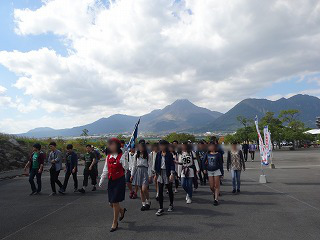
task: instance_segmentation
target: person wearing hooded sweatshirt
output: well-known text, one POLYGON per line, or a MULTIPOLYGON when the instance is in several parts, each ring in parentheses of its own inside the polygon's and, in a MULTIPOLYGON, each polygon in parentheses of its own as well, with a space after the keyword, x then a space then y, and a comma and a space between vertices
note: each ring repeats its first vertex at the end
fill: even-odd
POLYGON ((218 151, 217 146, 215 142, 210 142, 209 146, 208 147, 208 152, 205 159, 205 171, 208 176, 209 180, 210 188, 213 194, 214 202, 214 206, 215 206, 219 205, 218 198, 219 198, 220 188, 220 176, 222 176, 223 172, 223 162, 221 154, 218 151))
POLYGON ((41 192, 41 188, 42 184, 41 181, 41 177, 43 170, 45 155, 41 150, 41 145, 37 143, 33 145, 33 151, 24 169, 25 169, 26 172, 28 167, 29 169, 29 182, 31 186, 32 191, 30 195, 33 195, 38 194, 41 192), (34 181, 35 176, 37 180, 37 188, 36 186, 34 182, 34 181))

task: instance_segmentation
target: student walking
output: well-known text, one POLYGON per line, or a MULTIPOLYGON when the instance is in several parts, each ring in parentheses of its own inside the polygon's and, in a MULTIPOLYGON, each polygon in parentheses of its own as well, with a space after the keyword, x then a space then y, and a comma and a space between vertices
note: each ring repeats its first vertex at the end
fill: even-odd
POLYGON ((30 195, 35 195, 40 193, 41 191, 41 185, 42 185, 41 181, 41 177, 43 170, 45 155, 41 150, 41 145, 37 143, 33 145, 33 151, 24 169, 26 172, 28 167, 29 169, 29 182, 31 186, 32 191, 30 195), (36 186, 34 182, 34 181, 35 176, 37 180, 37 188, 36 186))
POLYGON ((66 190, 69 179, 71 175, 72 175, 74 183, 74 192, 77 192, 78 190, 78 181, 77 177, 78 159, 77 155, 73 150, 73 146, 72 144, 68 144, 66 148, 67 149, 66 158, 65 156, 66 161, 65 166, 65 176, 63 186, 59 191, 60 193, 64 193, 66 190))
POLYGON ((175 165, 175 189, 174 193, 178 193, 179 182, 178 169, 179 160, 178 158, 178 154, 175 150, 174 146, 172 144, 170 145, 169 146, 169 150, 170 152, 173 156, 174 161, 175 165))
POLYGON ((59 180, 59 175, 62 168, 62 153, 56 148, 56 144, 55 142, 51 142, 49 145, 49 147, 51 151, 49 154, 48 161, 49 162, 51 163, 50 174, 50 180, 52 192, 50 195, 51 196, 56 195, 56 188, 55 184, 56 184, 60 187, 58 188, 61 189, 63 185, 62 184, 59 180))
POLYGON ((155 162, 157 154, 159 150, 159 146, 158 143, 154 143, 152 146, 152 150, 149 155, 149 159, 151 159, 152 163, 152 172, 154 180, 155 187, 156 193, 156 201, 159 201, 159 197, 158 186, 157 177, 155 171, 154 172, 155 166, 155 162))
POLYGON ((205 171, 207 172, 209 180, 210 188, 213 194, 214 202, 215 206, 219 205, 219 201, 218 201, 220 190, 220 178, 223 174, 223 163, 221 154, 216 150, 218 150, 215 142, 210 142, 209 146, 208 147, 208 152, 206 156, 205 167, 205 171))
POLYGON ((159 192, 159 205, 160 207, 156 213, 157 216, 161 216, 164 212, 163 207, 163 198, 164 198, 163 194, 164 186, 166 186, 168 190, 169 195, 170 203, 168 210, 168 212, 172 212, 174 208, 173 209, 174 194, 172 188, 172 183, 174 180, 175 166, 172 154, 169 152, 168 147, 168 142, 164 140, 159 141, 160 151, 159 153, 158 151, 155 162, 155 167, 154 171, 156 172, 159 192))
POLYGON ((245 141, 242 145, 242 149, 245 162, 246 160, 247 162, 248 158, 249 144, 246 142, 245 141))
POLYGON ((110 205, 113 209, 114 216, 112 226, 109 232, 115 232, 118 228, 118 218, 121 222, 125 216, 126 208, 121 208, 120 204, 125 198, 126 183, 125 180, 125 171, 128 167, 124 154, 122 153, 120 141, 116 138, 112 138, 108 141, 109 147, 109 153, 106 158, 106 160, 100 180, 99 185, 101 187, 107 176, 108 180, 108 197, 110 205))
POLYGON ((249 152, 251 157, 252 163, 254 161, 255 155, 256 145, 253 143, 252 142, 249 146, 249 152))
POLYGON ((88 185, 88 180, 90 175, 91 181, 93 186, 92 191, 96 191, 96 182, 97 184, 96 177, 97 177, 95 169, 96 161, 96 155, 92 148, 92 146, 88 144, 86 147, 87 152, 84 157, 85 159, 85 167, 83 173, 84 177, 83 182, 83 186, 80 190, 79 188, 79 192, 84 193, 85 193, 86 188, 88 185))
POLYGON ((138 187, 136 184, 135 189, 136 190, 133 190, 132 181, 131 179, 133 167, 135 156, 135 147, 131 148, 129 152, 126 152, 125 157, 128 164, 128 169, 126 172, 126 184, 130 192, 129 198, 132 199, 136 199, 137 197, 138 187))
POLYGON ((185 142, 182 146, 181 153, 179 154, 178 163, 179 163, 178 168, 178 175, 182 177, 181 178, 182 186, 186 193, 187 193, 186 198, 186 203, 191 205, 192 201, 193 185, 194 178, 197 172, 200 170, 198 162, 195 157, 193 152, 192 152, 190 144, 186 143, 185 142))
POLYGON ((145 143, 140 143, 138 146, 138 150, 136 154, 135 155, 133 164, 131 180, 133 184, 134 185, 139 187, 140 191, 140 195, 142 203, 141 211, 145 211, 150 209, 151 203, 149 196, 149 192, 148 188, 149 186, 149 182, 151 182, 152 173, 151 168, 152 170, 152 164, 150 160, 149 159, 149 155, 147 151, 147 147, 145 143))
POLYGON ((244 172, 245 170, 245 163, 242 151, 237 149, 239 148, 238 147, 236 143, 233 143, 231 147, 231 151, 228 151, 227 164, 227 169, 228 171, 231 170, 232 177, 232 181, 233 189, 232 193, 240 193, 240 183, 241 185, 240 178, 242 169, 244 172))
POLYGON ((207 174, 205 172, 205 157, 207 153, 206 145, 204 141, 200 141, 198 145, 198 150, 196 152, 197 159, 199 164, 200 170, 199 174, 200 182, 201 185, 206 185, 208 178, 207 174))

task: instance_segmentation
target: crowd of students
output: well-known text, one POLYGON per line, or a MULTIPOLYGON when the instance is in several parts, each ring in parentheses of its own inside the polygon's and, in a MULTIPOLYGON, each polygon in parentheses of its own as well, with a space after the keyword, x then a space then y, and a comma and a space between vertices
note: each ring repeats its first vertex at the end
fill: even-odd
MULTIPOLYGON (((138 197, 138 190, 141 201, 141 211, 148 211, 151 207, 151 198, 149 191, 151 183, 155 186, 156 194, 155 199, 159 205, 156 215, 161 216, 164 212, 164 190, 169 195, 169 205, 166 212, 174 212, 174 194, 178 192, 179 185, 186 193, 186 204, 192 204, 193 193, 198 187, 198 183, 205 186, 208 182, 212 193, 214 206, 219 206, 220 185, 224 175, 224 150, 215 138, 210 143, 203 140, 193 144, 189 141, 181 143, 174 141, 170 143, 164 140, 151 144, 146 143, 145 140, 140 140, 135 148, 126 149, 124 141, 120 141, 116 138, 111 138, 105 151, 106 159, 99 183, 100 188, 108 178, 108 199, 114 213, 113 223, 110 232, 116 231, 119 223, 124 217, 127 210, 119 205, 125 198, 126 186, 129 190, 129 198, 134 199, 138 197)), ((81 188, 78 187, 78 157, 71 144, 67 145, 65 156, 57 148, 55 142, 51 142, 49 146, 50 150, 48 157, 41 150, 41 145, 36 143, 33 147, 33 152, 25 168, 29 168, 29 181, 31 185, 31 196, 41 193, 41 176, 46 160, 51 164, 50 173, 51 195, 56 195, 56 184, 59 188, 58 193, 65 194, 70 176, 72 175, 74 184, 74 192, 86 193, 90 177, 92 187, 92 191, 96 191, 98 172, 98 161, 102 155, 90 145, 86 145, 86 152, 84 156, 83 183, 81 188), (65 162, 65 174, 63 184, 59 181, 59 175, 62 169, 62 162, 65 162), (37 187, 34 181, 35 176, 37 180, 37 187)), ((240 173, 245 170, 245 158, 242 150, 235 142, 228 152, 226 166, 232 177, 232 194, 240 193, 240 173)))

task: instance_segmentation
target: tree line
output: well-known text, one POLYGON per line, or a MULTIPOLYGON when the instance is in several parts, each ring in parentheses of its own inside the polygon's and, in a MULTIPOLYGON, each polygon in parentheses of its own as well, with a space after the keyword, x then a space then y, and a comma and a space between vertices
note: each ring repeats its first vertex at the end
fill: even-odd
MULTIPOLYGON (((298 147, 310 142, 316 140, 316 137, 310 134, 304 133, 310 128, 306 128, 304 123, 298 119, 299 114, 299 110, 294 109, 282 110, 277 117, 274 112, 266 112, 264 116, 259 121, 259 129, 262 135, 264 126, 268 126, 269 130, 271 133, 271 138, 273 146, 276 147, 281 148, 283 142, 292 144, 292 148, 298 147)), ((242 116, 238 116, 237 119, 242 126, 233 134, 229 134, 225 136, 225 143, 240 142, 257 142, 258 138, 256 128, 254 123, 254 119, 247 118, 242 116)))

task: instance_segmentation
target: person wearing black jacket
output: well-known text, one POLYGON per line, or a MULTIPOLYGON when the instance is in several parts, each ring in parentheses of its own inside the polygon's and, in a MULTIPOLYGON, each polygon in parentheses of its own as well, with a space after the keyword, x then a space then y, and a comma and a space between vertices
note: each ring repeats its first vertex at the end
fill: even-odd
POLYGON ((66 161, 65 165, 66 167, 65 172, 65 176, 63 186, 60 190, 59 192, 65 193, 67 187, 68 181, 71 174, 73 176, 74 184, 74 192, 77 192, 78 190, 77 168, 78 164, 78 159, 77 155, 73 150, 73 146, 72 144, 68 144, 67 146, 66 161))
POLYGON ((245 162, 246 160, 247 162, 249 149, 249 144, 246 142, 245 141, 242 145, 242 149, 245 162))
POLYGON ((218 198, 219 198, 220 188, 220 178, 223 174, 223 162, 221 154, 218 151, 217 146, 215 142, 210 142, 209 146, 208 147, 208 152, 205 158, 205 173, 208 174, 209 182, 211 191, 212 191, 214 199, 214 204, 215 206, 219 205, 218 198))
POLYGON ((41 177, 43 170, 45 155, 41 150, 41 145, 37 143, 33 145, 33 151, 24 169, 26 172, 28 167, 29 169, 29 182, 31 186, 32 191, 30 195, 35 195, 40 193, 42 184, 41 183, 41 177), (37 188, 34 182, 34 177, 36 177, 37 181, 37 188))
POLYGON ((228 171, 231 170, 232 178, 233 189, 232 193, 236 193, 236 192, 240 193, 240 177, 242 169, 244 172, 245 170, 245 163, 242 151, 240 150, 238 150, 238 145, 235 143, 233 143, 231 147, 231 151, 228 151, 227 164, 227 169, 228 171))
POLYGON ((174 194, 172 188, 172 182, 174 181, 175 165, 173 157, 171 153, 169 152, 168 147, 168 142, 162 139, 159 143, 160 148, 160 152, 157 153, 154 166, 154 172, 156 173, 158 185, 159 197, 159 203, 160 207, 158 211, 156 213, 157 216, 161 216, 164 212, 163 207, 163 192, 164 186, 166 186, 168 190, 169 194, 170 204, 168 209, 168 213, 173 211, 173 206, 174 194))

